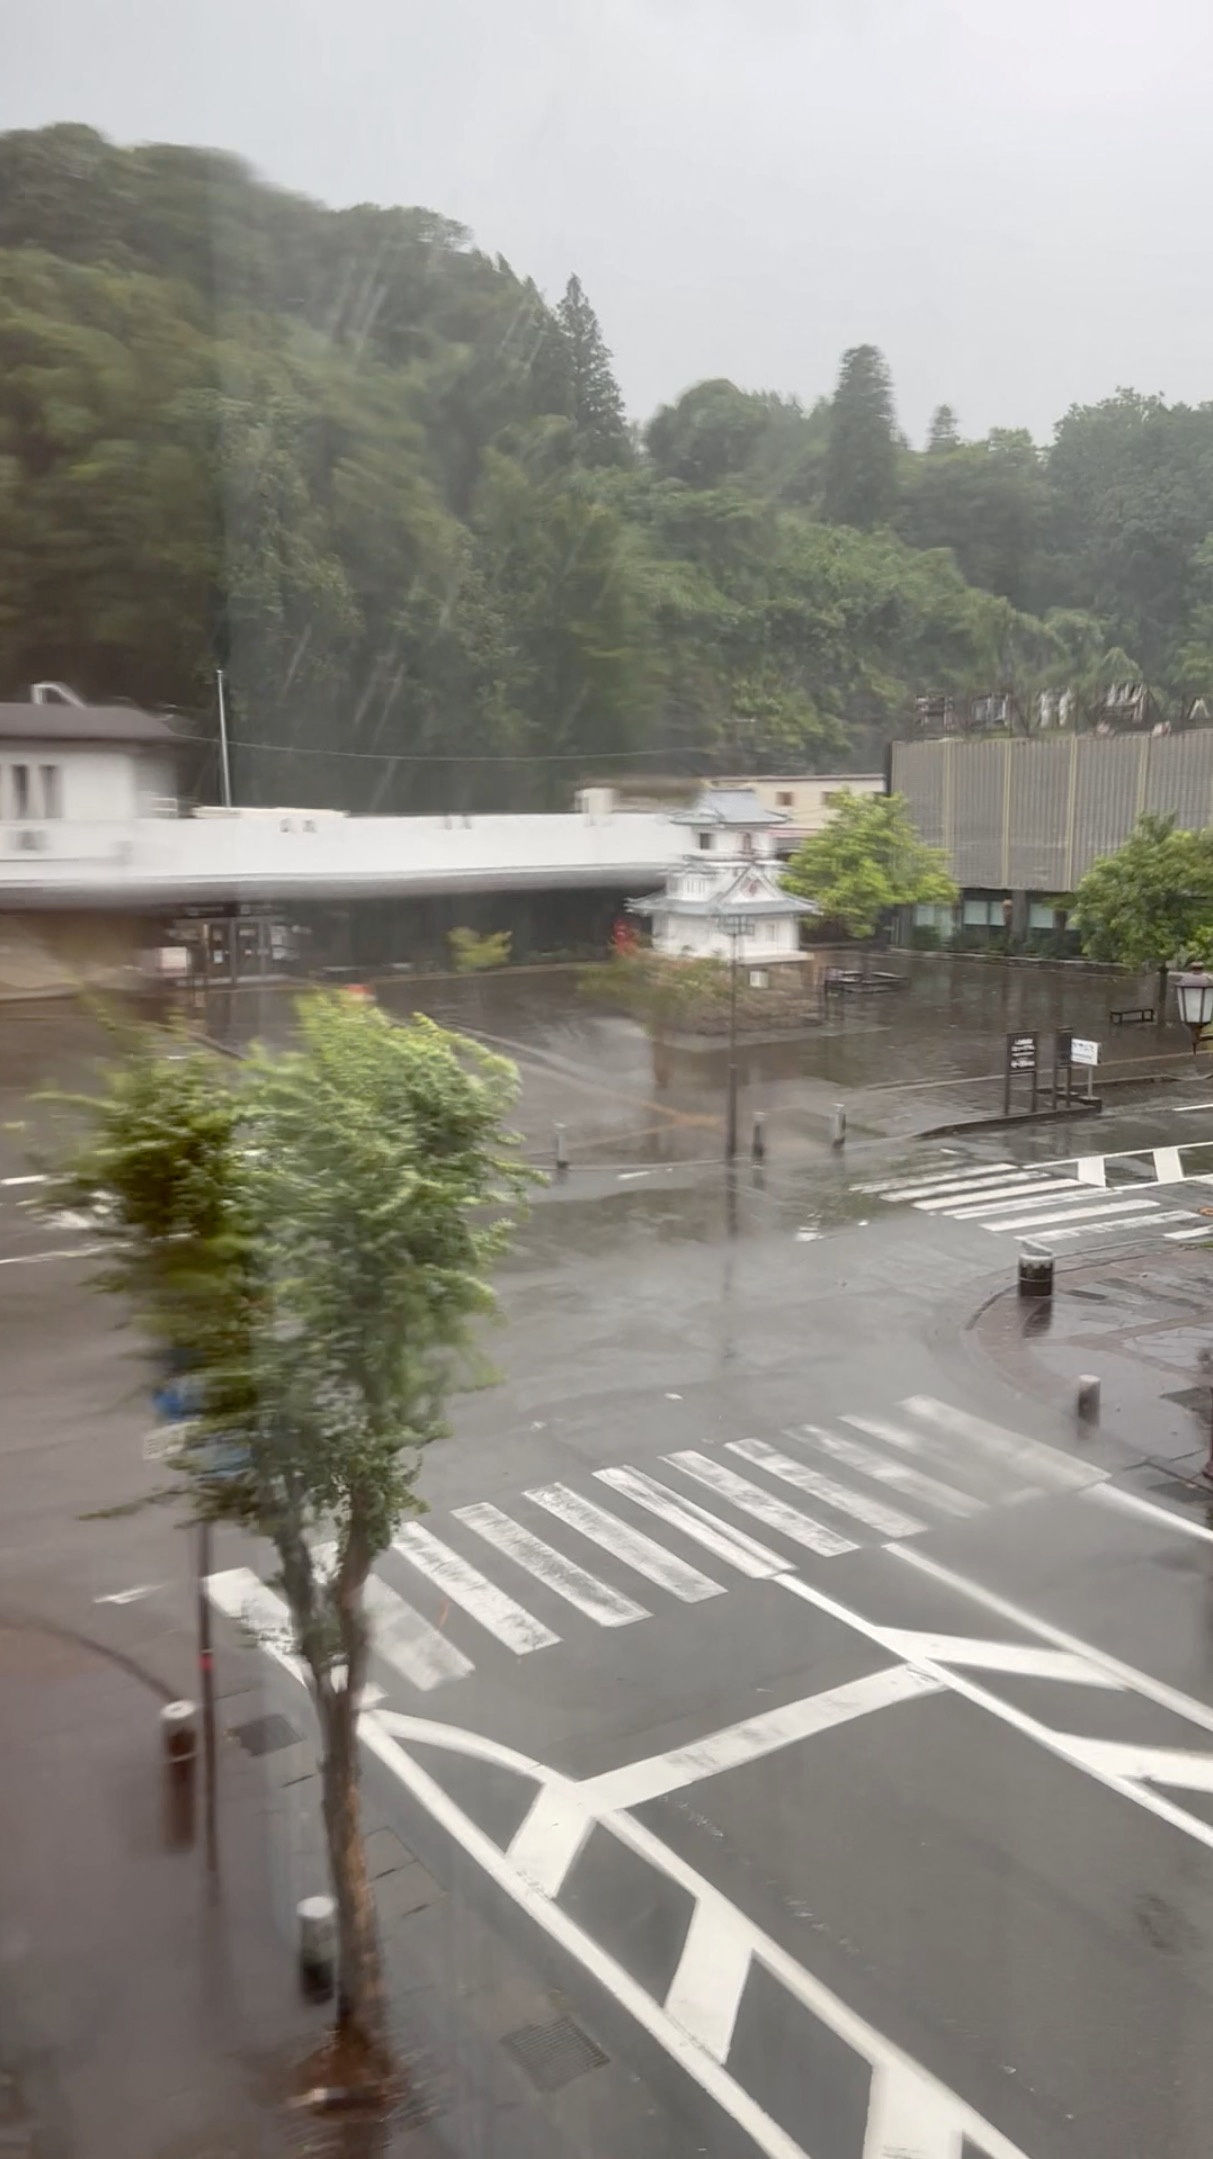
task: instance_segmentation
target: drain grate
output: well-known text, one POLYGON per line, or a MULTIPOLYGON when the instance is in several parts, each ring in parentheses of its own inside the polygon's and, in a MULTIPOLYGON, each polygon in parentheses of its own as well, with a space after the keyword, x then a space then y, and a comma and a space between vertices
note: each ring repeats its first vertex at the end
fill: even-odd
POLYGON ((523 2027, 505 2036, 502 2041, 539 2090, 549 2092, 557 2090, 584 2073, 607 2063, 609 2057, 569 2016, 563 2015, 544 2025, 523 2027))
POLYGON ((251 1756, 262 1756, 280 1750, 297 1743, 302 1736, 283 1715, 271 1713, 231 1728, 231 1736, 237 1740, 251 1756))

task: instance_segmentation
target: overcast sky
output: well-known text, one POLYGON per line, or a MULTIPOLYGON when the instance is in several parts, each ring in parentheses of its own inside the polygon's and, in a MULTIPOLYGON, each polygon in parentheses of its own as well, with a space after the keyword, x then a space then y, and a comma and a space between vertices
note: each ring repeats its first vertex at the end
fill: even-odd
POLYGON ((830 389, 846 345, 877 342, 892 366, 901 423, 917 441, 936 402, 953 402, 966 432, 1026 424, 1042 441, 1071 400, 1092 401, 1125 382, 1178 399, 1213 398, 1213 284, 1209 272, 1213 7, 1205 0, 758 0, 211 0, 1 0, 0 125, 86 120, 120 140, 179 140, 233 148, 267 176, 331 202, 421 203, 458 219, 554 298, 576 269, 598 311, 630 409, 639 417, 707 375, 812 398, 830 389))

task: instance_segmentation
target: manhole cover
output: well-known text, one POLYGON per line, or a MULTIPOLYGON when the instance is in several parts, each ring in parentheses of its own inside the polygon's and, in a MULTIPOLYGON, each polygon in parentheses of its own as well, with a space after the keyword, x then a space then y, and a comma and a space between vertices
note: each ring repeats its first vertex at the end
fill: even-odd
POLYGON ((231 1734, 252 1756, 262 1756, 297 1743, 302 1736, 283 1715, 271 1713, 232 1728, 231 1734))
POLYGON ((547 2024, 522 2028, 505 2036, 502 2043, 514 2056, 539 2090, 550 2092, 557 2090, 580 2075, 607 2062, 608 2056, 569 2016, 562 2016, 547 2024))

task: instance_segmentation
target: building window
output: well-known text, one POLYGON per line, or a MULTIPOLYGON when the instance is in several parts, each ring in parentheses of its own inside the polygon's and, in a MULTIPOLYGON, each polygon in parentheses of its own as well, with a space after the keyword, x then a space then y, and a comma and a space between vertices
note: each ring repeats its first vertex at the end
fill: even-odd
POLYGON ((1057 911, 1052 904, 1033 901, 1030 905, 1029 910, 1028 925, 1030 929, 1051 931, 1055 929, 1057 911))
POLYGON ((754 851, 754 844, 753 835, 747 831, 741 835, 741 851, 744 856, 751 856, 754 851))
POLYGON ((700 831, 697 836, 699 849, 705 851, 710 850, 712 843, 712 834, 708 831, 700 831))
POLYGON ((987 927, 996 922, 1001 927, 1001 909, 998 903, 984 898, 973 899, 965 898, 963 905, 963 922, 965 926, 976 926, 987 927))
POLYGON ((43 764, 40 768, 40 775, 42 799, 42 815, 47 819, 56 819, 62 816, 61 772, 59 766, 52 764, 43 764))
POLYGON ((794 798, 792 790, 781 790, 776 792, 776 805, 780 808, 793 808, 794 798))
POLYGON ((27 819, 30 814, 30 770, 27 764, 15 764, 10 768, 11 776, 11 814, 17 820, 27 819))

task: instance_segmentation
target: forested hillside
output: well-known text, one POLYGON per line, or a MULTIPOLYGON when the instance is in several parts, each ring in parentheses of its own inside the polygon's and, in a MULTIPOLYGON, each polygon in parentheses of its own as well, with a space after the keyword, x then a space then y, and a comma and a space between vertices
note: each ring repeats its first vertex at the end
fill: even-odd
POLYGON ((1213 406, 1171 407, 1131 392, 1065 415, 1047 452, 1014 430, 969 443, 943 406, 920 453, 899 436, 887 370, 871 346, 845 354, 835 394, 808 403, 708 379, 636 430, 628 425, 593 308, 574 276, 559 304, 441 215, 415 207, 330 210, 262 183, 233 158, 171 145, 122 150, 82 126, 0 136, 0 695, 50 676, 88 693, 181 707, 201 736, 212 728, 214 668, 228 670, 240 787, 247 799, 337 802, 358 810, 564 804, 580 777, 620 769, 728 770, 869 763, 921 693, 1069 683, 1089 697, 1106 681, 1142 673, 1175 708, 1213 686, 1213 406))

